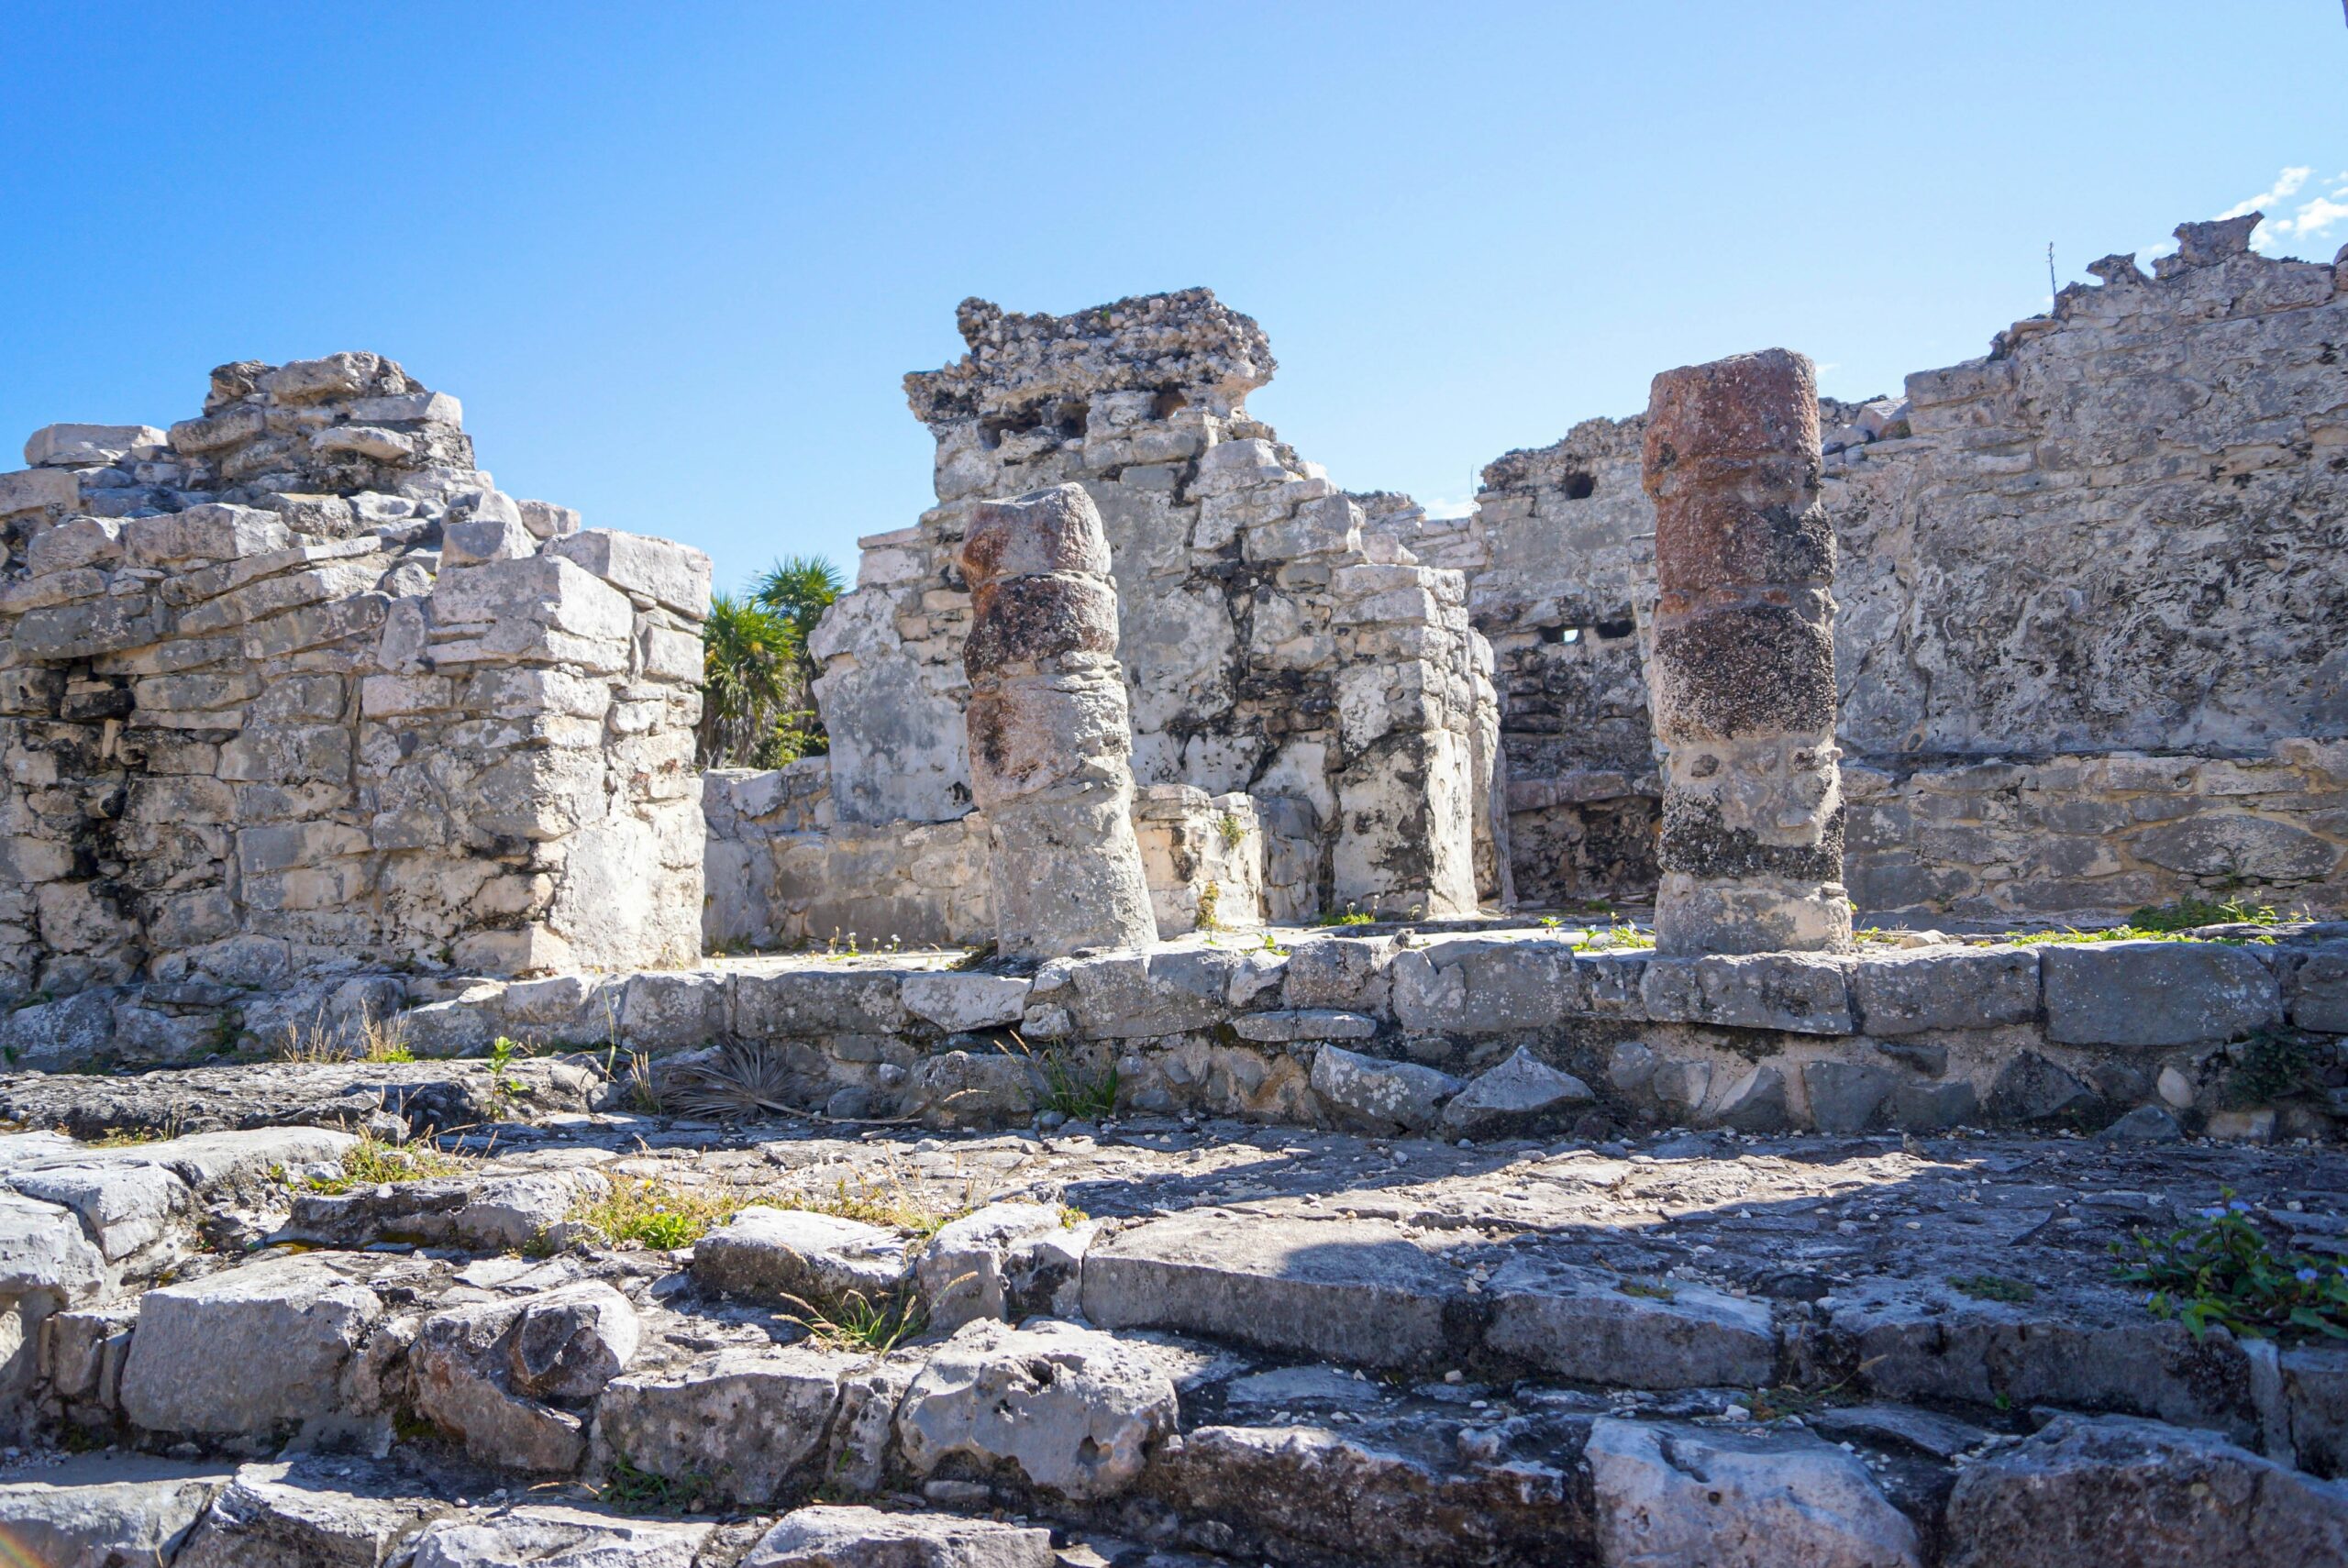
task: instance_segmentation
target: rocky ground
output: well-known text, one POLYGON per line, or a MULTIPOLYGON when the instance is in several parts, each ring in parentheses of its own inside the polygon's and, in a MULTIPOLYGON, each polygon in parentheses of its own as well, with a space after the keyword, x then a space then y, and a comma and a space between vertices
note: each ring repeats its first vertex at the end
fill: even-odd
POLYGON ((603 1110, 593 1064, 282 1064, 121 1079, 28 1075, 0 1081, 0 1299, 12 1299, 0 1526, 41 1564, 667 1565, 1181 1563, 1758 1564, 2309 1563, 2347 1560, 2348 1350, 2189 1333, 2113 1278, 2111 1245, 2234 1200, 2272 1247, 2336 1264, 2348 1243, 2348 1154, 2335 1147, 2073 1138, 1755 1137, 1677 1132, 1628 1143, 1437 1143, 1167 1118, 969 1136, 801 1119, 725 1126, 603 1110))

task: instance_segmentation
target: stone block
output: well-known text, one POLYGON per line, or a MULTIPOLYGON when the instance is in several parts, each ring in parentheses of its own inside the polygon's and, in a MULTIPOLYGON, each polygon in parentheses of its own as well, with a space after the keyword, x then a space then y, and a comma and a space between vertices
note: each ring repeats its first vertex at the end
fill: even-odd
POLYGON ((1587 1084, 1540 1061, 1522 1045, 1501 1063, 1476 1077, 1445 1105, 1441 1121, 1445 1137, 1492 1137, 1527 1134, 1589 1103, 1596 1098, 1587 1084))
POLYGON ((383 1314, 383 1302, 371 1290, 317 1257, 294 1257, 246 1264, 146 1293, 122 1378, 124 1417, 146 1431, 221 1435, 288 1431, 305 1420, 332 1414, 342 1406, 341 1378, 367 1330, 383 1314))
POLYGON ((1702 1022, 1724 1026, 1826 1034, 1849 1033, 1854 1030, 1849 985, 1852 960, 1813 954, 1774 953, 1649 960, 1641 977, 1641 999, 1648 1016, 1657 1021, 1702 1022))
POLYGON ((529 628, 558 632, 591 641, 625 641, 633 630, 634 613, 625 595, 571 560, 550 553, 450 569, 439 573, 432 596, 434 615, 442 624, 479 624, 494 629, 485 642, 491 651, 520 652, 539 646, 542 640, 527 635, 529 628))
POLYGON ((1340 1120, 1380 1131, 1416 1131, 1432 1127, 1437 1121, 1443 1101, 1465 1087, 1460 1079, 1419 1064, 1372 1057, 1326 1043, 1315 1054, 1310 1081, 1313 1091, 1340 1120))
POLYGON ((2283 978, 2284 1001, 2288 1021, 2300 1029, 2332 1033, 2348 1033, 2348 942, 2335 941, 2322 944, 2309 953, 2278 955, 2277 968, 2283 978))
POLYGON ((790 1297, 815 1305, 830 1305, 853 1297, 873 1303, 903 1283, 908 1269, 905 1243, 895 1232, 878 1226, 820 1213, 753 1206, 740 1210, 726 1225, 704 1236, 695 1250, 691 1271, 702 1288, 787 1304, 790 1297))
POLYGON ((2348 1492, 2261 1457, 2213 1433, 2123 1416, 2085 1417, 2065 1413, 2021 1444, 2001 1448, 1961 1471, 1947 1507, 1949 1568, 2057 1568, 2085 1561, 2123 1562, 2147 1568, 2197 1568, 2205 1563, 2302 1563, 2348 1559, 2348 1492))
POLYGON ((1858 1028, 1876 1035, 1899 1035, 1931 1031, 1988 1028, 2032 1021, 2038 1015, 2040 950, 2033 947, 1988 949, 1949 947, 1913 952, 1861 953, 1851 974, 1858 1028))
POLYGON ((0 473, 0 518, 18 513, 47 510, 70 511, 81 505, 81 481, 73 472, 59 469, 36 468, 28 470, 0 473))
POLYGON ((26 442, 23 454, 28 467, 103 465, 117 463, 140 447, 160 448, 167 442, 165 432, 151 426, 79 424, 54 424, 37 430, 26 442))
POLYGON ((2047 944, 2043 954, 2043 972, 2048 1038, 2057 1043, 2160 1047, 2229 1041, 2283 1020, 2280 988, 2268 966, 2244 947, 2206 943, 2143 941, 2047 944))
POLYGON ((1837 1134, 1856 1133, 1868 1126, 1899 1083, 1893 1072, 1871 1064, 1815 1061, 1802 1066, 1801 1076, 1812 1126, 1819 1131, 1837 1134))
POLYGON ((1049 1529, 935 1513, 893 1513, 863 1507, 825 1504, 799 1508, 780 1519, 743 1561, 741 1568, 1053 1568, 1067 1561, 1053 1550, 1049 1529))
POLYGON ((900 982, 900 993, 905 1010, 951 1033, 1018 1023, 1023 1015, 1031 982, 1023 977, 947 971, 906 974, 900 982))
POLYGON ((1240 1014, 1232 1020, 1232 1030, 1240 1039, 1261 1043, 1271 1043, 1371 1039, 1378 1032, 1378 1021, 1368 1015, 1328 1009, 1306 1009, 1240 1014))
POLYGON ((855 1357, 803 1344, 779 1348, 734 1348, 670 1371, 626 1375, 606 1385, 596 1405, 597 1447, 645 1474, 709 1488, 733 1503, 756 1507, 770 1504, 823 1455, 828 1427, 841 1398, 842 1379, 859 1364, 855 1357))
POLYGON ((1549 1028, 1585 1010, 1577 955, 1569 944, 1554 939, 1484 940, 1468 938, 1439 941, 1397 953, 1392 965, 1394 1012, 1397 1020, 1407 1029, 1462 1032, 1502 1032, 1549 1028))
POLYGON ((907 1015, 898 974, 882 971, 800 969, 764 974, 742 973, 732 977, 735 995, 734 1032, 742 1039, 809 1038, 838 1032, 890 1033, 903 1027, 907 1015))
POLYGON ((951 1458, 1014 1467, 1030 1484, 1080 1503, 1114 1496, 1138 1479, 1148 1450, 1175 1429, 1177 1408, 1175 1386, 1157 1362, 1139 1348, 1099 1331, 1047 1320, 1022 1330, 982 1319, 967 1324, 936 1352, 909 1386, 895 1423, 906 1464, 917 1475, 927 1475, 951 1458))
POLYGON ((1684 1563, 1736 1563, 1747 1568, 1922 1568, 1924 1556, 1915 1526, 1892 1504, 1859 1456, 1798 1430, 1762 1431, 1600 1418, 1593 1425, 1588 1447, 1600 1561, 1611 1568, 1684 1563))
POLYGON ((702 551, 666 540, 598 527, 558 536, 546 547, 548 553, 577 562, 600 579, 626 591, 639 594, 696 621, 706 618, 712 575, 711 559, 702 551))
POLYGON ((166 516, 127 519, 122 525, 121 539, 127 559, 135 566, 170 566, 194 560, 234 560, 283 550, 291 547, 292 534, 282 518, 261 509, 222 503, 203 503, 166 516))

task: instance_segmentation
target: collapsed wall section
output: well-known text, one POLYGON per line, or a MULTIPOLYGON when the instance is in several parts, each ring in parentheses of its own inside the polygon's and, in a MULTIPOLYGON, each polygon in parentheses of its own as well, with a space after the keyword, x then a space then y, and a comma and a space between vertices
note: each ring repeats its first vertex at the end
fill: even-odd
POLYGON ((1257 326, 1202 290, 1129 300, 1066 316, 1011 315, 974 299, 958 315, 969 354, 955 365, 906 378, 910 403, 936 437, 936 505, 914 527, 866 539, 857 588, 835 604, 812 643, 825 669, 815 689, 831 739, 830 808, 842 829, 961 818, 971 806, 960 715, 969 697, 960 668, 970 603, 955 556, 980 502, 1072 481, 1082 486, 1102 516, 1118 591, 1120 654, 1132 712, 1136 781, 1255 797, 1268 840, 1265 863, 1311 859, 1309 878, 1273 874, 1271 887, 1299 889, 1274 918, 1296 918, 1351 902, 1398 912, 1459 912, 1475 907, 1477 803, 1492 762, 1478 740, 1478 647, 1458 575, 1429 567, 1365 526, 1365 507, 1245 413, 1244 400, 1275 368, 1257 326))
MULTIPOLYGON (((2246 893, 2320 910, 2348 909, 2348 585, 2338 568, 2348 495, 2348 270, 2251 253, 2254 217, 2180 228, 2182 248, 2146 277, 2127 256, 2097 263, 2102 285, 2066 287, 2052 315, 2016 324, 1982 360, 1908 377, 1905 397, 1856 405, 1821 399, 1826 500, 1841 557, 1834 638, 1849 811, 1847 884, 1862 912, 1912 918, 2088 917, 2185 895, 2246 893)), ((1636 481, 1644 418, 1585 421, 1552 447, 1508 454, 1486 469, 1476 514, 1464 525, 1406 525, 1396 531, 1409 548, 1468 576, 1470 610, 1499 661, 1515 878, 1523 896, 1544 901, 1652 890, 1657 784, 1641 646, 1654 597, 1653 513, 1636 481)))
POLYGON ((156 1032, 149 1058, 198 1049, 225 1000, 372 968, 504 975, 689 962, 699 955, 703 828, 692 754, 710 572, 705 556, 667 542, 580 525, 575 512, 505 495, 475 467, 458 403, 370 353, 271 366, 248 361, 215 370, 203 415, 171 427, 51 425, 27 443, 28 470, 1 475, 0 778, 0 995, 18 1000, 141 986, 77 1015, 80 1028, 156 1032))

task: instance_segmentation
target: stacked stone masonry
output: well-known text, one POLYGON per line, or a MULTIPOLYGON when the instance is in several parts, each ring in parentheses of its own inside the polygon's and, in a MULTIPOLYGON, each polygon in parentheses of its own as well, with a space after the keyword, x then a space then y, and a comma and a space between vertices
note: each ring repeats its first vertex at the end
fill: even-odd
POLYGON ((170 427, 51 425, 27 443, 28 470, 0 476, 6 560, 0 584, 0 997, 45 1002, 17 1015, 28 1059, 54 1058, 100 1039, 143 1059, 183 1059, 220 1047, 222 1017, 294 1012, 333 994, 338 1017, 381 1007, 385 971, 501 975, 688 963, 699 955, 704 831, 692 757, 710 564, 689 547, 580 525, 568 508, 508 497, 476 468, 457 403, 371 353, 272 366, 247 361, 216 370, 202 415, 170 427))
MULTIPOLYGON (((2331 1136, 2348 1110, 2348 925, 2279 927, 2222 939, 2034 944, 1866 943, 1855 953, 1664 957, 1592 932, 1533 926, 1444 934, 1192 936, 1173 943, 1054 960, 1027 974, 956 967, 949 955, 847 950, 713 961, 686 969, 509 980, 418 977, 378 981, 402 1045, 423 1059, 484 1055, 501 1037, 531 1050, 640 1051, 648 1085, 717 1071, 765 1080, 769 1108, 922 1121, 936 1126, 1027 1125, 1051 1099, 1047 1061, 1072 1081, 1110 1083, 1123 1110, 1213 1115, 1268 1123, 1485 1138, 1587 1129, 1722 1127, 1749 1132, 2056 1128, 2269 1139, 2331 1136)), ((56 1062, 72 1002, 27 1007, 0 1022, 0 1045, 27 1062, 56 1062)), ((140 1035, 100 1031, 72 1040, 72 1064, 134 1067, 175 1061, 140 1035)), ((237 1011, 224 1008, 214 1038, 235 1038, 237 1011)))
POLYGON ((969 355, 944 370, 907 377, 910 403, 937 439, 936 506, 914 527, 865 540, 857 589, 833 607, 813 642, 825 670, 815 690, 833 738, 828 784, 832 819, 843 827, 952 821, 972 809, 960 714, 969 699, 961 668, 970 602, 955 557, 981 502, 1073 481, 1099 508, 1111 549, 1137 783, 1253 796, 1266 844, 1259 878, 1272 901, 1247 918, 1294 918, 1347 905, 1435 915, 1471 911, 1479 899, 1477 826, 1490 834, 1495 716, 1458 575, 1423 566, 1390 537, 1364 531, 1366 509, 1246 414, 1244 400, 1275 368, 1259 328, 1202 291, 1126 300, 1065 317, 1013 315, 973 299, 959 313, 969 355))
MULTIPOLYGON (((1849 808, 1847 885, 1865 919, 2101 918, 2179 896, 2242 894, 2328 912, 2348 908, 2348 580, 2338 569, 2348 502, 2348 267, 2266 258, 2247 248, 2255 216, 2179 228, 2182 248, 2147 276, 2124 255, 2096 264, 2101 286, 2066 286, 2053 311, 2000 333, 1987 359, 1910 376, 1903 397, 1855 405, 1822 399, 1826 507, 1840 547, 1834 642, 1849 808)), ((1659 784, 1642 673, 1654 594, 1654 515, 1637 480, 1645 419, 1586 421, 1552 447, 1510 453, 1487 468, 1474 517, 1442 523, 1398 511, 1396 535, 1427 563, 1465 573, 1472 615, 1498 658, 1515 881, 1530 900, 1638 895, 1654 888, 1659 784)))

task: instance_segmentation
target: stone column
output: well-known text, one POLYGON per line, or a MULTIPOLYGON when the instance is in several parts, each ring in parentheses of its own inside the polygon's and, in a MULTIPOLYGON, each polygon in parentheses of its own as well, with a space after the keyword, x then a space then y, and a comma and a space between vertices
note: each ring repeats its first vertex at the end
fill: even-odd
POLYGON ((1081 948, 1145 944, 1156 939, 1156 926, 1130 815, 1134 792, 1128 703, 1118 656, 1118 607, 1100 513, 1081 486, 1069 483, 980 505, 958 558, 972 597, 972 621, 963 657, 971 692, 965 717, 974 801, 991 823, 999 951, 1009 955, 1053 957, 1081 948))
POLYGON ((1645 436, 1644 485, 1656 505, 1658 590, 1648 671, 1656 733, 1665 753, 1657 950, 1667 955, 1847 950, 1851 942, 1850 909, 1842 885, 1844 811, 1839 781, 1833 642, 1834 536, 1820 500, 1819 423, 1813 366, 1804 356, 1776 348, 1665 372, 1654 380, 1645 436))

